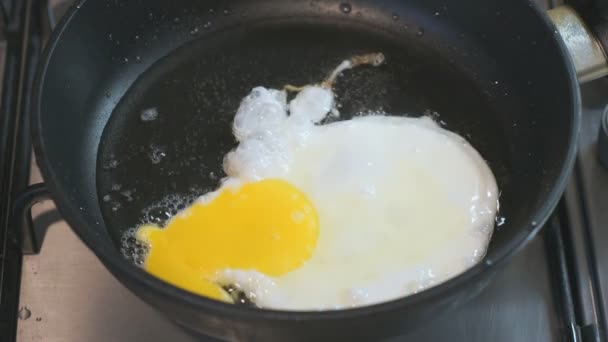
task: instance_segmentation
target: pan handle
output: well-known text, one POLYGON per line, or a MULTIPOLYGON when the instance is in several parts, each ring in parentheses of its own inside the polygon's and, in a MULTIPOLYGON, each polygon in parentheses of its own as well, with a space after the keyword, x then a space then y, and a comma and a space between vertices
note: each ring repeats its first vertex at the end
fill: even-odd
POLYGON ((14 202, 13 213, 13 226, 16 230, 16 236, 18 244, 21 248, 24 254, 39 254, 44 236, 44 231, 37 230, 35 229, 31 213, 31 208, 37 203, 50 199, 50 194, 43 183, 39 183, 30 186, 17 196, 14 202))
POLYGON ((576 70, 578 79, 580 83, 585 83, 608 75, 608 56, 605 49, 608 48, 608 41, 604 42, 599 38, 602 36, 601 32, 595 31, 590 28, 576 10, 567 5, 563 5, 550 10, 547 13, 567 47, 576 70))

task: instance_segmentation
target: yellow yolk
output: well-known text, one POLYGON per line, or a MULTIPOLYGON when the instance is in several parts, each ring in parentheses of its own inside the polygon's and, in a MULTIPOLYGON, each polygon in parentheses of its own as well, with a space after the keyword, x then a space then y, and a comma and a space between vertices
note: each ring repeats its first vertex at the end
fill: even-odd
POLYGON ((261 181, 245 184, 236 189, 226 188, 208 203, 197 202, 176 215, 164 228, 148 225, 140 227, 137 233, 137 238, 149 244, 150 249, 145 262, 145 269, 150 273, 178 287, 219 300, 230 301, 230 297, 215 281, 215 273, 227 269, 255 270, 270 276, 279 276, 298 268, 310 258, 318 239, 318 216, 312 204, 303 193, 286 181, 275 179, 267 179, 261 181))

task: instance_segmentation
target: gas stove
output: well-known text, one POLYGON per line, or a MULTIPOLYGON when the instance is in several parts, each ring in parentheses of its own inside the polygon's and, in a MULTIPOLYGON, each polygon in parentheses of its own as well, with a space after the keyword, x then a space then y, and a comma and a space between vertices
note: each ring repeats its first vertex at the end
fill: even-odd
MULTIPOLYGON (((72 232, 50 201, 33 206, 32 213, 36 229, 45 232, 40 254, 24 254, 21 248, 12 243, 11 235, 22 234, 20 222, 11 218, 9 210, 28 185, 43 181, 31 153, 27 116, 29 92, 33 83, 34 68, 44 41, 72 0, 5 0, 1 3, 0 68, 2 72, 0 115, 0 252, 0 341, 36 342, 159 341, 189 342, 202 340, 189 335, 131 293, 114 279, 98 260, 72 232)), ((606 341, 608 328, 605 310, 608 306, 608 221, 608 169, 602 166, 598 157, 598 135, 602 115, 608 103, 608 78, 583 86, 583 121, 579 157, 569 186, 557 210, 541 234, 535 238, 504 268, 479 297, 453 311, 447 312, 408 335, 393 339, 402 341, 606 341)), ((545 8, 556 5, 555 1, 538 1, 545 8)))

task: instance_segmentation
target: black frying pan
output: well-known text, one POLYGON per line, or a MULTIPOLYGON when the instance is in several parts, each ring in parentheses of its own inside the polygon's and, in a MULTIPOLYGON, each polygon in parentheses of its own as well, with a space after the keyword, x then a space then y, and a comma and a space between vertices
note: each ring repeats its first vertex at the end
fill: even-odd
POLYGON ((558 202, 574 160, 579 123, 580 99, 575 71, 565 47, 546 17, 527 1, 464 0, 354 1, 236 0, 228 2, 189 0, 114 0, 110 1, 82 0, 72 7, 55 31, 39 69, 32 114, 36 155, 48 188, 62 214, 81 239, 125 286, 176 322, 194 332, 232 340, 306 340, 371 339, 403 333, 476 295, 503 263, 536 234, 558 202), (280 87, 287 83, 304 84, 319 81, 340 61, 357 53, 383 51, 388 61, 380 68, 361 68, 346 72, 335 88, 344 114, 380 109, 399 115, 419 115, 436 111, 449 129, 467 137, 489 163, 501 188, 501 214, 507 222, 495 230, 485 261, 448 282, 406 298, 362 308, 328 312, 282 312, 225 304, 185 292, 149 275, 122 256, 119 250, 122 232, 140 222, 142 209, 169 194, 178 193, 191 198, 217 186, 222 173, 221 157, 236 145, 229 128, 240 99, 256 86, 280 87), (140 117, 141 110, 154 107, 161 113, 158 120, 143 124, 140 117))

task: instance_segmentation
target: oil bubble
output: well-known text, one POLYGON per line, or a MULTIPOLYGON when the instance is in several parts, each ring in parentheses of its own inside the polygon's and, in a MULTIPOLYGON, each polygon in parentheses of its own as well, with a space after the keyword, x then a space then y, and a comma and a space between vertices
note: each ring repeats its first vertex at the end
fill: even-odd
POLYGON ((111 158, 103 165, 103 169, 106 170, 116 169, 119 164, 118 160, 114 159, 116 158, 111 158))
POLYGON ((159 164, 167 155, 166 148, 163 146, 153 144, 151 145, 150 146, 150 151, 148 155, 150 159, 153 164, 159 164))
POLYGON ((352 5, 348 3, 345 2, 340 4, 340 9, 342 13, 346 14, 350 14, 352 10, 352 5))
POLYGON ((158 111, 156 107, 152 107, 154 108, 149 108, 142 110, 140 115, 140 119, 142 122, 146 122, 153 121, 157 119, 159 115, 158 111))
POLYGON ((133 263, 138 266, 143 266, 146 257, 149 251, 149 246, 136 238, 137 228, 130 228, 122 235, 121 242, 121 252, 125 258, 133 263))
POLYGON ((123 190, 125 191, 121 191, 120 193, 125 200, 129 202, 133 201, 133 191, 131 190, 123 190))
POLYGON ((18 316, 20 320, 26 320, 30 318, 31 316, 31 311, 26 307, 21 307, 18 312, 18 316))
POLYGON ((506 218, 502 216, 497 216, 495 219, 496 226, 499 227, 505 224, 506 222, 506 218))

